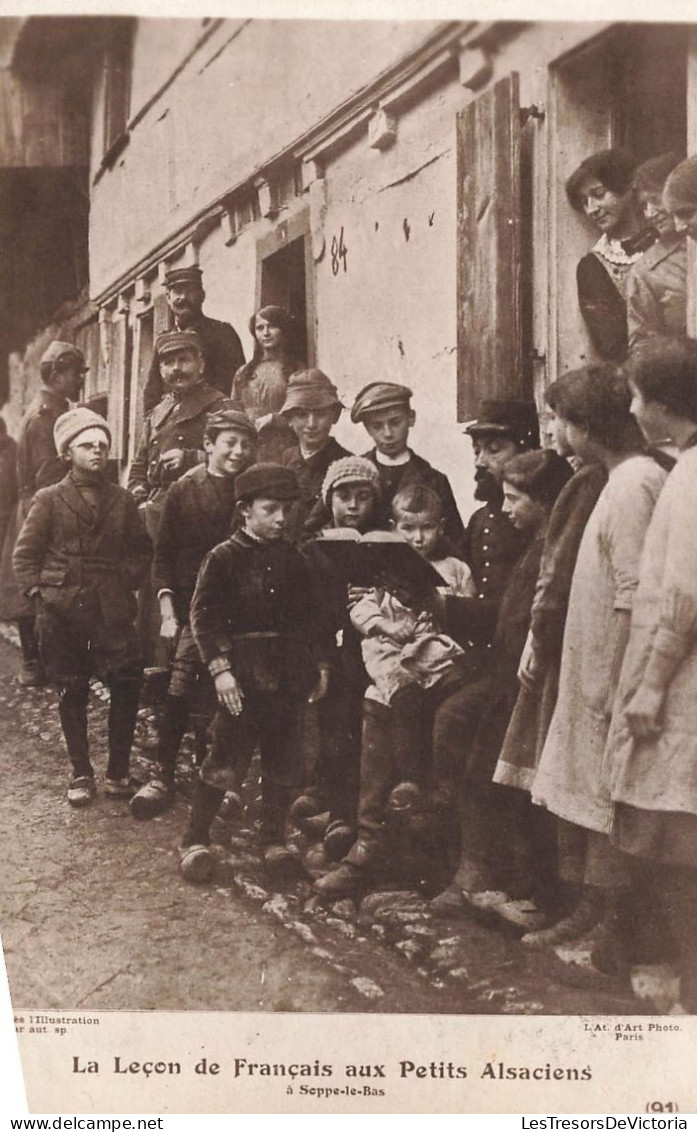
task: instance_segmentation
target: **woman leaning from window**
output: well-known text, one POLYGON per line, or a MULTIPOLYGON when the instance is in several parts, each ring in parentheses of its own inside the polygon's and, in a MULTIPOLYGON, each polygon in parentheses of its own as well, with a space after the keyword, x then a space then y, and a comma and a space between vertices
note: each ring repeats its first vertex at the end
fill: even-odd
POLYGON ((617 149, 608 149, 589 156, 572 174, 566 184, 567 196, 572 207, 586 216, 601 235, 589 253, 582 257, 577 266, 577 284, 580 309, 596 352, 603 360, 618 361, 626 357, 628 340, 626 295, 627 277, 632 267, 641 257, 647 245, 641 243, 641 251, 633 246, 633 239, 643 226, 632 187, 635 163, 629 155, 617 149))

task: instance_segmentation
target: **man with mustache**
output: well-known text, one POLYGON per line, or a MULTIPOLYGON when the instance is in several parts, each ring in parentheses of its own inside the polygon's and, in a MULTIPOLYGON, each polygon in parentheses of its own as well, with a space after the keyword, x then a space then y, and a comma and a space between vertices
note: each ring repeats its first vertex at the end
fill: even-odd
MULTIPOLYGON (((169 269, 165 275, 166 296, 172 330, 195 332, 199 340, 205 364, 206 382, 229 398, 234 373, 245 361, 243 349, 239 336, 230 324, 207 317, 201 310, 206 295, 202 285, 202 270, 197 266, 169 269)), ((143 395, 145 414, 149 413, 160 401, 164 391, 157 354, 155 351, 143 395)))

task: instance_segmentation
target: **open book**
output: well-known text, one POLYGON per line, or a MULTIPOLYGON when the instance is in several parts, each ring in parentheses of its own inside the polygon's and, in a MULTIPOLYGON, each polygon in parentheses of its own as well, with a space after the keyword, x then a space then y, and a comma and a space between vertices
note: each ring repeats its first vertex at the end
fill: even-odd
POLYGON ((389 585, 390 580, 415 592, 431 591, 444 584, 442 577, 429 562, 418 554, 399 534, 389 531, 377 530, 361 534, 353 528, 333 528, 320 531, 316 543, 317 550, 346 583, 360 586, 389 585))

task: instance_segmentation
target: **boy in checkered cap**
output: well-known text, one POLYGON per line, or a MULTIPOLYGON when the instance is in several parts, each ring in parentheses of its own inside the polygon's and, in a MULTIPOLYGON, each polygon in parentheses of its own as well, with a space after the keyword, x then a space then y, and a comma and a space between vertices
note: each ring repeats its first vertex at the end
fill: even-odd
POLYGON ((54 427, 55 451, 71 466, 63 481, 38 491, 17 542, 13 562, 18 584, 35 605, 41 654, 47 674, 60 690, 59 714, 72 768, 67 801, 74 807, 88 805, 95 796, 94 772, 88 752, 87 709, 90 676, 97 675, 108 684, 111 694, 109 712, 109 755, 104 793, 114 798, 130 798, 136 788, 129 776, 130 754, 138 706, 142 666, 134 624, 136 605, 134 594, 147 572, 152 552, 150 540, 140 521, 136 503, 128 491, 107 481, 106 472, 111 437, 106 420, 83 406, 60 415, 54 427))

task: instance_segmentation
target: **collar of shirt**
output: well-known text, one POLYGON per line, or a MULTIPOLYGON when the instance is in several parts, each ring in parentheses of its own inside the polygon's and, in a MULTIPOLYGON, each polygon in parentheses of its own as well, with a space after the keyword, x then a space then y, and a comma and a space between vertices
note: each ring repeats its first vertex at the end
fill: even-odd
POLYGON ((397 457, 392 458, 381 453, 376 448, 375 457, 377 463, 387 467, 394 467, 406 465, 411 460, 412 456, 411 450, 407 449, 397 457))
POLYGON ((299 445, 300 454, 305 462, 311 461, 314 457, 318 457, 322 453, 329 443, 329 437, 320 448, 312 451, 308 451, 303 448, 302 444, 299 445))

